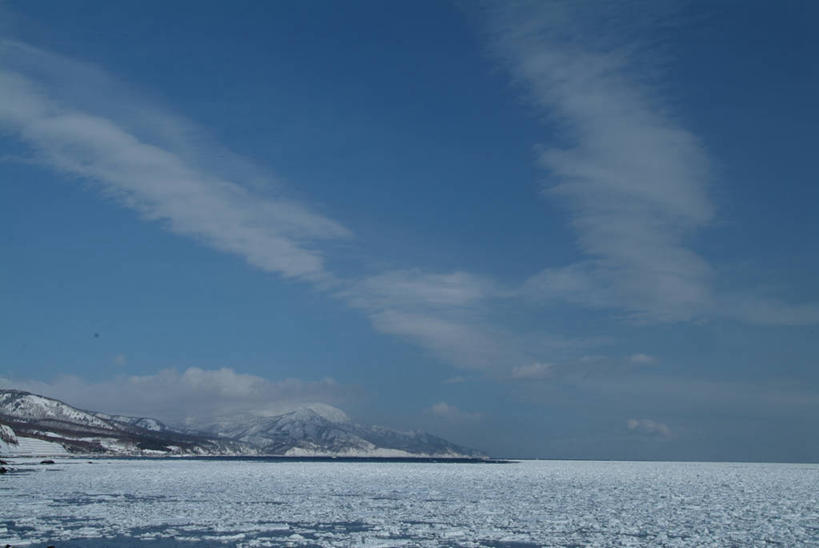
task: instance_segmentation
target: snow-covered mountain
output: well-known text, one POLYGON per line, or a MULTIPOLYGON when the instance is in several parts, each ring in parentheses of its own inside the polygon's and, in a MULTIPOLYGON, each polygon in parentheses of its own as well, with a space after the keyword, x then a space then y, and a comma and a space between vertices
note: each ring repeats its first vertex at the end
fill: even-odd
POLYGON ((58 400, 16 390, 0 389, 0 424, 4 425, 7 438, 9 432, 15 435, 16 443, 6 441, 2 449, 6 452, 56 452, 137 455, 186 454, 196 455, 257 454, 255 449, 239 442, 207 436, 175 431, 152 419, 107 415, 78 409, 58 400))
POLYGON ((127 424, 139 427, 156 432, 169 432, 174 430, 156 419, 143 417, 134 417, 122 415, 113 415, 97 412, 95 412, 94 415, 104 420, 127 424))
POLYGON ((359 425, 352 422, 343 411, 325 404, 312 404, 276 416, 266 417, 247 415, 219 420, 207 425, 202 425, 203 431, 252 445, 265 454, 300 456, 391 456, 482 457, 479 452, 453 444, 441 438, 420 432, 400 432, 380 427, 359 425))
POLYGON ((17 390, 0 390, 0 414, 28 421, 56 421, 68 423, 73 425, 104 429, 112 429, 111 425, 105 421, 91 413, 74 408, 57 400, 17 390))
MULTIPOLYGON (((398 457, 484 457, 479 452, 453 444, 441 438, 420 432, 400 432, 380 427, 354 424, 341 409, 324 404, 311 404, 274 416, 235 415, 208 422, 194 420, 183 428, 174 428, 152 418, 116 415, 80 410, 58 400, 21 391, 0 389, 0 423, 8 427, 5 437, 16 436, 16 441, 37 440, 41 448, 46 441, 73 453, 235 455, 398 457)), ((5 442, 0 451, 13 452, 12 444, 5 442)))

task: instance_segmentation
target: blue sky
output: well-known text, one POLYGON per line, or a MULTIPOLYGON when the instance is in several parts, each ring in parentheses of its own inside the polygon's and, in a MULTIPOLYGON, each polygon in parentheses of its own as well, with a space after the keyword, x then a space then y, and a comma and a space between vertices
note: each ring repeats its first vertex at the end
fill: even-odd
POLYGON ((819 121, 819 41, 812 27, 819 11, 812 3, 571 2, 454 4, 435 2, 188 3, 22 2, 0 2, 0 296, 0 376, 4 385, 30 389, 90 408, 181 421, 186 415, 278 410, 314 400, 335 404, 363 422, 427 430, 504 457, 816 460, 819 453, 819 282, 815 127, 819 121))

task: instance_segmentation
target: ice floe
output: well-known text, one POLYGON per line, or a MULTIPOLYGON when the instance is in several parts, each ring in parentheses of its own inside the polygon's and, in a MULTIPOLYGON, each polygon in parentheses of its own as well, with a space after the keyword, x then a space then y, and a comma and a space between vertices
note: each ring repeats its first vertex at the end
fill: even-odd
POLYGON ((56 543, 66 546, 103 546, 106 542, 141 539, 148 546, 184 545, 189 542, 231 546, 463 546, 590 545, 594 546, 807 545, 819 542, 819 465, 772 464, 524 461, 508 464, 306 462, 269 462, 236 460, 138 459, 93 461, 58 457, 56 465, 40 466, 32 459, 16 463, 18 472, 1 477, 0 540, 13 545, 56 543))

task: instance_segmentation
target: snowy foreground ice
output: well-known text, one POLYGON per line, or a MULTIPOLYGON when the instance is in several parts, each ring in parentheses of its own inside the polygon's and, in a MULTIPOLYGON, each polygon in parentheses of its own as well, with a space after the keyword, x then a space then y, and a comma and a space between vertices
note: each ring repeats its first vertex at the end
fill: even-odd
POLYGON ((115 546, 165 547, 170 546, 498 546, 750 546, 772 544, 788 546, 819 546, 819 465, 531 461, 503 464, 296 462, 165 460, 86 460, 59 458, 54 466, 17 461, 18 472, 0 476, 0 545, 115 546))

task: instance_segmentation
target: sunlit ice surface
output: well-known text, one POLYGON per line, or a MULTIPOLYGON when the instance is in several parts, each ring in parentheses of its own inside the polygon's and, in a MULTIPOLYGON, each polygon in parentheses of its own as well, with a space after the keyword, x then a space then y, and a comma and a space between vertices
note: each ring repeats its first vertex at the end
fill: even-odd
POLYGON ((33 460, 15 462, 16 471, 0 477, 0 544, 78 546, 491 546, 566 546, 819 545, 819 465, 788 464, 543 461, 524 461, 502 464, 339 462, 274 462, 237 460, 111 459, 89 460, 58 458, 52 466, 33 460))

